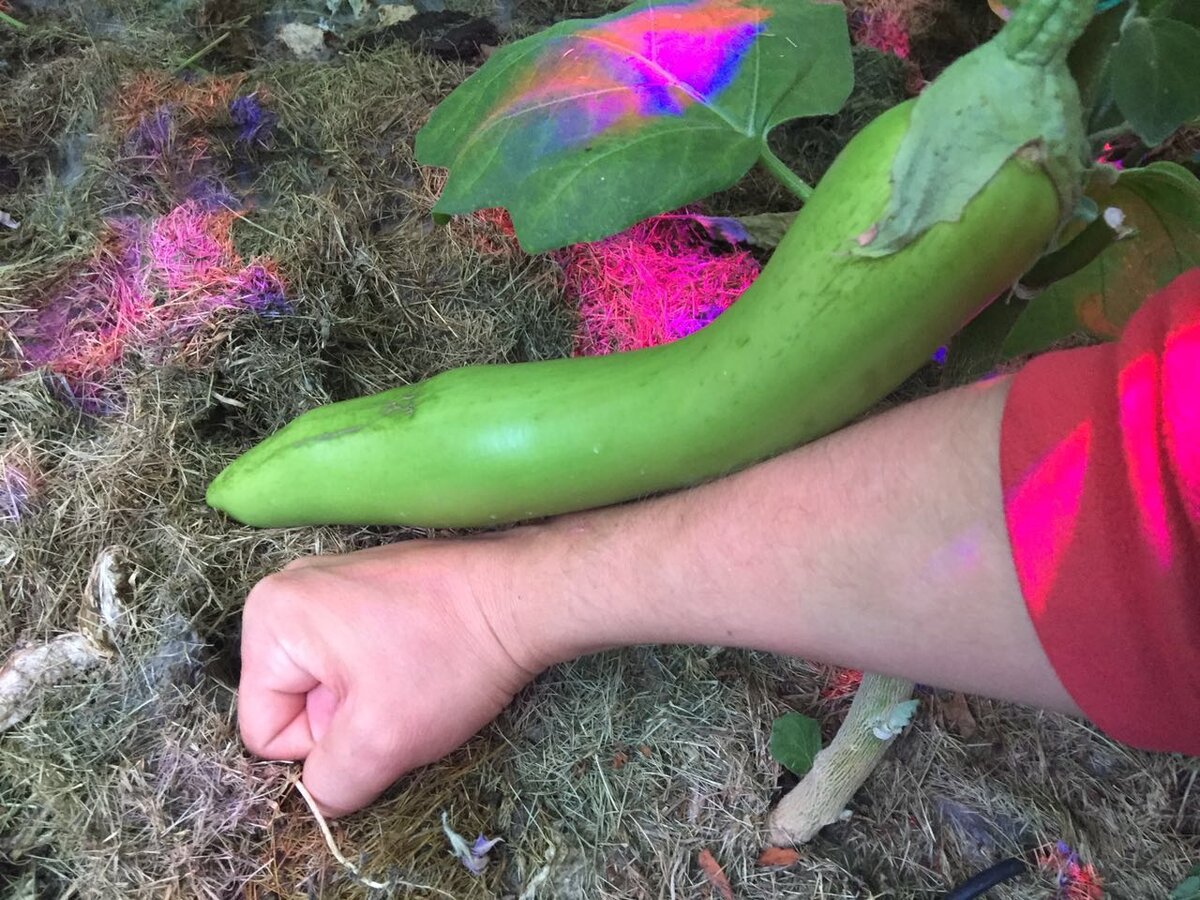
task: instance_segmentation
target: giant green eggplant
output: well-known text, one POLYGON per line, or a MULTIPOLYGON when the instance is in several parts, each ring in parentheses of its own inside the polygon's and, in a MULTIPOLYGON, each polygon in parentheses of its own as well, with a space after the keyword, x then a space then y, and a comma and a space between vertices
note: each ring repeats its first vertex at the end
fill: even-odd
POLYGON ((1082 139, 1078 95, 1065 67, 1065 52, 1091 15, 1091 0, 1027 0, 995 41, 958 61, 922 97, 885 112, 853 138, 828 170, 756 281, 737 302, 706 328, 670 345, 609 356, 459 368, 415 384, 309 411, 235 461, 208 487, 208 503, 249 525, 278 526, 320 523, 486 526, 599 506, 690 485, 725 474, 835 430, 873 406, 919 367, 979 310, 1018 279, 1045 250, 1071 208, 1078 185, 1082 139), (972 127, 979 154, 962 137, 972 127))

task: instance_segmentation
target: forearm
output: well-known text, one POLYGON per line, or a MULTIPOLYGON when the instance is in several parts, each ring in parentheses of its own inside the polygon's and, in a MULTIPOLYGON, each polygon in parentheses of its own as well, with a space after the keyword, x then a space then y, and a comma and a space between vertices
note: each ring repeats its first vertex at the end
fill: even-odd
POLYGON ((558 589, 549 609, 535 603, 524 613, 552 622, 554 659, 632 643, 702 643, 755 648, 907 677, 918 681, 1075 712, 1075 708, 1049 666, 1021 600, 1004 521, 998 465, 999 428, 1008 384, 1000 381, 941 394, 873 418, 810 445, 720 481, 652 501, 566 518, 543 529, 536 542, 558 589))

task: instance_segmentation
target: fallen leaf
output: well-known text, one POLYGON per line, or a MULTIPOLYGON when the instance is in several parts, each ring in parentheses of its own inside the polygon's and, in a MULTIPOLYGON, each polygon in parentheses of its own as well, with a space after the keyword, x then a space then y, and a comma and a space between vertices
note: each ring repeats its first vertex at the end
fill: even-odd
POLYGON ((279 29, 277 36, 298 59, 315 59, 321 57, 325 51, 325 31, 318 27, 295 22, 286 24, 279 29))
POLYGON ((77 677, 102 663, 106 655, 90 638, 78 633, 62 634, 46 642, 23 647, 14 651, 0 669, 0 734, 19 723, 34 710, 41 691, 77 677))
POLYGON ((757 866, 777 866, 784 867, 792 865, 800 859, 800 852, 793 848, 783 847, 767 847, 762 851, 757 860, 757 866))
POLYGON ((814 719, 796 712, 789 712, 775 719, 772 724, 769 746, 770 757, 801 778, 808 773, 822 745, 820 724, 814 719))
POLYGON ((407 21, 417 14, 416 7, 409 5, 386 5, 379 8, 379 26, 386 28, 407 21))
POLYGON ((958 691, 942 697, 940 706, 945 722, 953 732, 964 738, 971 738, 978 732, 978 725, 970 709, 965 695, 958 691))
POLYGON ((722 868, 710 851, 706 848, 701 850, 698 856, 698 864, 716 893, 724 900, 735 900, 732 887, 722 868))
POLYGON ((101 551, 93 564, 78 617, 79 631, 105 651, 115 651, 127 626, 128 612, 132 604, 132 592, 136 571, 127 548, 114 546, 101 551))
POLYGON ((652 752, 651 748, 647 745, 643 744, 638 747, 638 751, 643 757, 648 759, 652 757, 652 752))

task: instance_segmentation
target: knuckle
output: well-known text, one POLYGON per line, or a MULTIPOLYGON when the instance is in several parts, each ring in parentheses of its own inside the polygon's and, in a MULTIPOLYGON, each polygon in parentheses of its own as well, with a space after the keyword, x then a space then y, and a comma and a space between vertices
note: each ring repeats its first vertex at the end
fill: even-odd
POLYGON ((276 584, 271 580, 273 576, 268 576, 254 585, 248 593, 245 602, 243 612, 243 617, 252 617, 256 614, 266 611, 277 601, 279 592, 276 584))

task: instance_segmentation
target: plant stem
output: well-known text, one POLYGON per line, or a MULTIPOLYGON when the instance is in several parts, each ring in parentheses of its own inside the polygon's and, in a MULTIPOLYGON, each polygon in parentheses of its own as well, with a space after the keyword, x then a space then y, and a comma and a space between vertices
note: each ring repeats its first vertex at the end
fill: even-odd
POLYGON ((192 65, 213 50, 223 42, 231 35, 232 31, 227 31, 180 64, 173 70, 173 74, 177 74, 192 65))
POLYGON ((870 775, 894 739, 880 739, 873 733, 876 720, 894 705, 911 697, 915 684, 908 680, 866 673, 843 723, 831 743, 818 754, 809 773, 781 801, 769 817, 770 844, 783 846, 808 842, 825 826, 839 820, 853 796, 870 775))
POLYGON ((1036 290, 1045 288, 1057 281, 1067 277, 1087 266, 1117 239, 1117 234, 1101 215, 1089 224, 1066 245, 1043 257, 1020 281, 1021 286, 1036 290))
POLYGON ((1029 64, 1044 66, 1056 61, 1065 61, 1068 52, 1084 30, 1096 11, 1094 0, 1026 0, 1015 11, 997 37, 999 45, 1010 59, 1029 64))
POLYGON ((760 155, 759 160, 773 177, 784 187, 802 201, 807 202, 813 192, 813 188, 800 178, 789 168, 768 148, 764 145, 760 155))
POLYGON ((2 22, 17 30, 24 30, 28 28, 27 24, 20 21, 8 14, 0 10, 0 22, 2 22))

